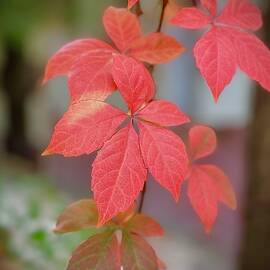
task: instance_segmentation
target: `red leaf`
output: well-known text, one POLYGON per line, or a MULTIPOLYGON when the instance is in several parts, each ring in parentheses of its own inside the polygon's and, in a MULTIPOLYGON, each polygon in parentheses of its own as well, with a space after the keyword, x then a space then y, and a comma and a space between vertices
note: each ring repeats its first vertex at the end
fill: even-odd
POLYGON ((231 33, 235 48, 238 59, 238 63, 241 70, 254 80, 258 81, 262 87, 270 91, 270 76, 269 78, 270 70, 270 53, 269 49, 265 46, 263 42, 254 35, 240 31, 236 30, 231 30, 231 33))
POLYGON ((256 30, 262 27, 262 23, 263 25, 261 12, 257 6, 253 4, 248 0, 229 0, 228 4, 227 5, 224 9, 219 17, 218 16, 217 22, 223 23, 231 25, 248 29, 252 30, 256 30))
POLYGON ((131 45, 128 51, 128 54, 141 61, 146 62, 152 64, 156 64, 165 63, 170 61, 174 59, 178 56, 184 51, 184 47, 174 38, 161 33, 151 33, 141 37, 135 40, 131 45))
POLYGON ((106 31, 115 44, 119 49, 122 52, 129 48, 130 44, 137 38, 141 35, 141 32, 139 22, 137 16, 132 13, 126 9, 117 8, 113 7, 109 7, 105 12, 103 17, 103 21, 106 31))
POLYGON ((88 199, 84 199, 76 202, 67 207, 63 212, 58 219, 56 227, 54 231, 56 233, 65 233, 77 231, 89 228, 96 226, 97 222, 98 215, 96 205, 93 200, 88 199))
POLYGON ((188 7, 186 8, 182 8, 175 16, 171 21, 172 24, 185 28, 192 29, 198 29, 203 27, 207 25, 211 22, 209 16, 204 13, 198 9, 194 7, 188 7))
POLYGON ((128 0, 128 8, 130 9, 140 1, 138 0, 128 0))
POLYGON ((213 225, 216 219, 217 215, 217 202, 222 201, 234 210, 236 207, 236 201, 234 192, 232 187, 227 177, 220 169, 215 166, 211 165, 193 165, 191 171, 189 179, 188 194, 192 205, 204 225, 206 232, 210 232, 213 225))
POLYGON ((138 109, 145 103, 151 100, 154 96, 155 88, 153 80, 150 74, 143 64, 140 63, 133 59, 133 58, 122 55, 118 55, 114 57, 114 62, 112 72, 114 80, 120 92, 124 99, 127 103, 130 110, 134 112, 138 109))
POLYGON ((199 165, 200 169, 212 180, 214 186, 215 186, 218 199, 220 201, 227 205, 230 208, 234 210, 237 208, 237 203, 235 193, 231 184, 228 178, 221 169, 213 165, 199 165))
POLYGON ((227 84, 229 84, 232 78, 236 71, 237 66, 236 57, 232 42, 228 31, 224 28, 213 27, 211 30, 204 34, 202 38, 198 41, 194 49, 194 54, 196 59, 196 63, 212 92, 214 98, 217 102, 219 96, 227 84))
POLYGON ((189 122, 189 118, 174 104, 170 102, 161 100, 156 100, 151 102, 140 111, 138 112, 137 116, 142 119, 162 126, 175 126, 183 124, 189 122))
POLYGON ((128 126, 122 129, 107 142, 98 154, 96 159, 93 164, 92 177, 92 188, 99 213, 99 220, 98 224, 102 225, 120 212, 122 212, 128 209, 134 201, 143 187, 146 178, 147 172, 144 166, 139 147, 138 136, 130 123, 128 126))
POLYGON ((91 269, 100 270, 118 270, 121 268, 120 261, 119 246, 118 241, 114 233, 110 231, 106 231, 106 232, 95 235, 91 237, 86 241, 79 246, 74 252, 68 266, 67 270, 87 270, 91 269))
POLYGON ((142 236, 148 237, 157 236, 162 236, 164 235, 164 231, 162 228, 155 220, 148 216, 141 214, 135 214, 125 225, 125 227, 129 229, 132 232, 138 234, 142 236))
POLYGON ((63 75, 67 75, 74 64, 79 57, 84 54, 88 52, 92 52, 92 54, 98 53, 101 51, 106 54, 111 53, 113 51, 112 47, 105 43, 101 41, 94 39, 80 39, 67 44, 63 47, 50 58, 46 67, 44 79, 44 83, 56 76, 63 75))
POLYGON ((186 152, 185 147, 181 139, 172 132, 163 128, 159 128, 149 125, 139 123, 140 136, 139 135, 142 154, 146 166, 157 181, 165 188, 171 192, 173 196, 176 201, 179 199, 180 187, 186 175, 188 161, 186 152))
POLYGON ((86 100, 71 104, 68 110, 60 121, 56 125, 51 141, 48 147, 44 152, 43 155, 56 154, 61 154, 65 156, 78 156, 84 154, 88 154, 102 147, 103 143, 107 140, 115 133, 117 128, 124 120, 126 116, 123 112, 103 102, 92 100, 86 100))
POLYGON ((210 232, 216 219, 217 215, 217 201, 218 197, 216 193, 216 190, 211 180, 200 170, 198 166, 193 166, 190 175, 188 183, 188 196, 194 209, 201 220, 205 228, 205 230, 208 234, 210 232))
POLYGON ((193 161, 194 160, 202 158, 211 154, 215 151, 217 143, 217 139, 214 130, 208 127, 204 126, 196 126, 192 128, 191 128, 189 132, 189 149, 190 157, 193 161))
POLYGON ((82 100, 89 99, 104 100, 117 88, 114 82, 111 74, 112 64, 112 51, 100 51, 98 52, 91 52, 87 54, 82 56, 76 63, 73 67, 70 76, 68 83, 71 92, 71 96, 72 100, 82 100))
POLYGON ((123 238, 121 246, 121 255, 122 259, 121 263, 124 269, 141 270, 158 270, 158 259, 152 247, 141 237, 137 235, 133 234, 127 234, 127 233, 123 235, 123 238))
POLYGON ((212 16, 216 16, 217 8, 217 1, 215 0, 201 0, 201 4, 210 12, 212 16))

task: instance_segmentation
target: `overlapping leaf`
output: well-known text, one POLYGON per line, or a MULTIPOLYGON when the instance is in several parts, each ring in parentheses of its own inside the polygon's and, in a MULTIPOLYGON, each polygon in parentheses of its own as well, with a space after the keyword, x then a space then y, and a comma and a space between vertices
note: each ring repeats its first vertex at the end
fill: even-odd
POLYGON ((194 126, 189 132, 189 154, 191 159, 194 160, 202 158, 212 154, 215 151, 217 143, 216 135, 213 129, 203 126, 194 126))
POLYGON ((114 57, 114 62, 112 72, 113 78, 117 85, 121 94, 126 102, 131 112, 134 112, 140 108, 145 102, 149 102, 154 96, 155 92, 155 88, 153 80, 151 76, 143 64, 139 63, 135 60, 133 58, 119 55, 114 57))
POLYGON ((227 5, 222 12, 217 21, 220 23, 224 23, 230 25, 243 28, 252 30, 254 31, 260 29, 263 23, 261 13, 257 6, 253 4, 252 4, 250 0, 229 0, 227 5))
POLYGON ((70 94, 73 101, 82 100, 92 98, 99 100, 104 100, 117 88, 112 78, 112 70, 113 56, 120 53, 127 56, 130 55, 139 61, 143 61, 152 64, 157 64, 167 62, 175 58, 183 52, 183 47, 173 38, 161 33, 150 34, 145 36, 141 36, 141 30, 138 17, 127 9, 109 7, 105 12, 103 18, 104 28, 118 49, 114 49, 109 45, 101 41, 94 39, 85 39, 72 42, 66 45, 55 54, 49 61, 45 73, 44 82, 56 76, 63 75, 67 75, 69 78, 68 82, 70 90, 70 94))
POLYGON ((70 260, 68 266, 67 270, 87 270, 91 269, 100 270, 119 270, 121 266, 120 262, 119 249, 119 244, 114 231, 106 231, 103 233, 97 234, 91 237, 83 243, 74 251, 70 260))
MULTIPOLYGON (((236 199, 235 194, 228 178, 221 169, 213 165, 203 165, 191 164, 188 176, 188 195, 191 203, 194 209, 200 218, 204 226, 206 232, 210 232, 216 219, 218 211, 218 202, 222 202, 232 209, 236 209, 236 199)), ((212 153, 216 147, 216 137, 214 131, 210 128, 203 126, 194 126, 189 133, 189 141, 190 157, 191 161, 204 157, 212 153)))
POLYGON ((139 22, 136 15, 130 12, 125 9, 121 9, 113 7, 109 7, 105 12, 103 18, 103 23, 106 31, 118 49, 122 52, 128 49, 131 43, 135 40, 140 37, 141 33, 139 22))
POLYGON ((136 234, 138 234, 145 237, 162 236, 164 235, 164 231, 160 225, 153 219, 150 217, 143 214, 133 214, 135 215, 131 218, 124 224, 127 229, 132 232, 136 234))
POLYGON ((216 9, 217 3, 213 0, 203 0, 201 5, 209 11, 208 15, 196 8, 182 8, 170 22, 180 27, 197 29, 209 24, 210 30, 195 44, 194 54, 198 68, 213 94, 214 99, 217 100, 219 96, 224 89, 230 82, 234 75, 238 66, 252 79, 256 80, 260 85, 268 91, 270 91, 270 77, 269 73, 270 59, 270 51, 257 37, 247 30, 258 30, 262 25, 262 18, 260 10, 249 0, 230 0, 218 17, 216 15, 216 9))
POLYGON ((143 270, 158 270, 159 268, 158 264, 158 260, 154 250, 143 238, 135 234, 124 234, 123 237, 121 247, 121 259, 122 257, 121 263, 124 269, 143 270))
POLYGON ((184 49, 175 38, 173 38, 162 33, 150 33, 150 34, 142 36, 137 39, 133 41, 129 48, 128 53, 133 57, 143 62, 146 62, 152 64, 156 64, 165 63, 175 58, 184 51, 184 49))
POLYGON ((147 173, 140 152, 138 136, 133 128, 131 124, 121 130, 108 141, 105 144, 93 164, 92 179, 92 188, 99 212, 99 225, 102 225, 120 212, 127 210, 137 197, 139 193, 143 188, 147 173))
POLYGON ((146 166, 157 181, 165 188, 170 191, 176 201, 179 199, 180 187, 183 181, 186 174, 187 166, 187 158, 186 154, 185 147, 181 139, 172 132, 164 128, 156 127, 150 124, 143 123, 139 123, 140 137, 140 141, 141 149, 144 161, 146 166))
POLYGON ((204 27, 209 24, 211 20, 207 14, 206 14, 202 11, 194 7, 188 7, 186 8, 182 8, 171 21, 173 24, 178 25, 184 28, 191 29, 198 29, 204 27))
POLYGON ((102 147, 102 146, 116 131, 118 127, 124 120, 126 116, 123 112, 106 103, 95 100, 86 100, 71 104, 68 110, 60 121, 56 124, 53 135, 49 144, 49 145, 42 155, 57 154, 61 154, 68 157, 71 156, 78 156, 84 154, 88 154, 102 147))
POLYGON ((59 233, 65 233, 77 231, 88 228, 95 227, 97 223, 98 219, 98 214, 95 202, 93 200, 89 199, 85 199, 76 202, 67 207, 58 219, 54 232, 59 233))
POLYGON ((145 107, 142 110, 138 111, 137 116, 143 120, 146 121, 154 123, 158 125, 167 126, 175 126, 183 124, 189 122, 189 118, 174 104, 170 102, 162 100, 155 100, 151 102, 145 107))

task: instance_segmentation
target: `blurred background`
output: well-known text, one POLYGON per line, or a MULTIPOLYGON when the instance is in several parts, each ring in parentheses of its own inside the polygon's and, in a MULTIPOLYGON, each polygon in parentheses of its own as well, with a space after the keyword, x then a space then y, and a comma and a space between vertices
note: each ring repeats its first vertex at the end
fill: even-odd
MULTIPOLYGON (((64 44, 77 38, 94 37, 109 41, 102 26, 102 14, 107 5, 126 6, 126 0, 38 0, 0 0, 0 270, 57 270, 64 269, 71 252, 90 232, 86 232, 63 236, 55 236, 52 231, 57 217, 65 206, 77 199, 90 197, 90 186, 89 171, 95 155, 67 159, 59 156, 41 157, 40 153, 44 150, 49 141, 54 125, 66 109, 68 102, 66 78, 58 78, 41 87, 44 68, 49 57, 64 44)), ((217 130, 219 141, 218 151, 208 160, 222 168, 230 178, 236 191, 239 207, 234 213, 220 204, 218 220, 211 235, 205 235, 202 227, 187 199, 185 186, 180 204, 175 204, 169 194, 150 178, 143 210, 157 219, 166 230, 165 239, 156 239, 152 242, 161 258, 166 262, 169 270, 270 270, 270 127, 269 123, 270 111, 270 95, 249 80, 243 73, 239 72, 231 84, 222 95, 218 103, 214 103, 209 91, 195 67, 191 49, 201 33, 197 31, 187 31, 164 24, 162 30, 174 36, 182 42, 187 49, 186 53, 174 62, 156 67, 154 73, 159 97, 165 98, 179 104, 183 110, 189 114, 195 123, 201 123, 213 126, 217 130)), ((141 0, 144 13, 141 19, 144 32, 153 31, 156 27, 160 8, 157 0, 141 0)), ((256 2, 264 12, 265 22, 264 29, 258 34, 270 45, 270 6, 267 0, 256 2)), ((190 0, 179 0, 180 5, 192 5, 190 0)), ((181 135, 182 129, 175 129, 181 135)), ((225 1, 220 1, 220 9, 225 1)))

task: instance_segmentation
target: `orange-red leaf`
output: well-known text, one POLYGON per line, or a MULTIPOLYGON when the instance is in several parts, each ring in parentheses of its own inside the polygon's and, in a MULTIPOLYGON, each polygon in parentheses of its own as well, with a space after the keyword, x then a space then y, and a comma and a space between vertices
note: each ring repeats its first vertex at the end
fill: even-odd
POLYGON ((158 236, 162 236, 164 235, 164 231, 160 225, 153 219, 150 217, 143 214, 136 214, 125 224, 125 228, 126 227, 132 232, 140 235, 146 237, 158 236))
POLYGON ((71 68, 81 55, 86 54, 84 53, 92 52, 92 54, 99 53, 101 50, 105 54, 113 51, 112 47, 105 43, 99 40, 93 39, 80 39, 67 44, 63 47, 50 58, 46 67, 44 79, 44 83, 49 80, 56 76, 62 75, 66 75, 70 72, 71 68))
POLYGON ((196 126, 192 128, 191 128, 189 132, 189 152, 191 160, 194 160, 202 158, 211 154, 215 151, 217 144, 217 140, 216 135, 213 129, 210 128, 205 126, 196 126))
POLYGON ((236 71, 237 67, 237 63, 235 51, 230 37, 227 30, 224 28, 213 27, 211 30, 204 34, 202 38, 198 41, 194 49, 194 55, 196 60, 196 64, 211 90, 214 98, 217 101, 221 93, 224 89, 226 85, 230 83, 236 71))
POLYGON ((130 234, 124 233, 121 248, 121 263, 124 269, 131 270, 158 270, 158 259, 152 247, 140 236, 134 234, 130 234))
POLYGON ((181 139, 172 132, 164 128, 160 128, 150 125, 139 123, 140 136, 139 135, 142 154, 146 166, 157 181, 165 188, 170 191, 176 201, 179 199, 180 187, 186 175, 187 169, 188 160, 186 152, 185 147, 181 139))
POLYGON ((124 120, 126 116, 123 112, 103 102, 92 100, 86 100, 71 104, 68 110, 60 121, 56 124, 52 138, 48 147, 42 155, 57 154, 61 154, 65 156, 78 156, 84 154, 88 154, 100 148, 104 143, 107 140, 115 133, 118 127, 124 120))
POLYGON ((133 41, 128 51, 128 54, 141 61, 146 62, 152 64, 157 64, 169 62, 177 57, 184 51, 184 47, 174 38, 166 35, 162 33, 151 33, 141 37, 133 41))
POLYGON ((99 225, 102 225, 120 212, 127 210, 135 200, 144 185, 146 178, 147 172, 144 166, 140 151, 138 137, 134 129, 130 123, 128 126, 122 129, 109 140, 105 144, 98 154, 96 159, 93 164, 92 177, 92 189, 94 193, 94 198, 97 204, 99 215, 99 225))
POLYGON ((130 12, 129 10, 121 8, 109 7, 105 12, 103 17, 103 21, 106 31, 117 47, 122 52, 129 48, 130 44, 137 38, 141 35, 140 25, 137 16, 130 12))
POLYGON ((209 11, 212 16, 215 16, 217 11, 217 0, 201 0, 201 4, 209 11))
POLYGON ((122 55, 118 55, 114 57, 114 62, 112 72, 114 80, 120 92, 127 104, 130 110, 134 112, 138 109, 145 103, 151 100, 154 96, 155 88, 153 80, 148 70, 143 65, 132 58, 122 55))
POLYGON ((71 96, 72 100, 80 100, 91 99, 104 100, 117 88, 114 82, 111 74, 112 64, 112 51, 104 51, 100 50, 99 52, 90 52, 84 55, 77 60, 76 64, 72 67, 72 71, 70 73, 68 84, 71 92, 71 96))
POLYGON ((137 116, 142 119, 162 126, 175 126, 183 124, 189 122, 189 118, 174 104, 170 102, 162 100, 156 100, 151 102, 141 110, 137 113, 137 116))
POLYGON ((206 232, 209 233, 212 228, 217 216, 217 203, 218 197, 216 193, 216 189, 211 180, 211 179, 203 174, 202 173, 198 166, 193 166, 193 167, 190 173, 188 184, 188 196, 193 207, 203 224, 206 232))
POLYGON ((179 10, 177 14, 172 18, 171 23, 178 26, 189 29, 198 29, 203 27, 209 24, 211 21, 208 15, 198 9, 194 7, 186 7, 188 8, 183 8, 179 10))
POLYGON ((136 203, 133 203, 126 211, 122 212, 119 213, 115 218, 116 223, 121 224, 129 221, 136 213, 136 203))
POLYGON ((138 0, 128 0, 128 8, 130 9, 136 4, 140 1, 138 0))
POLYGON ((252 30, 258 30, 263 25, 261 12, 257 6, 253 4, 248 0, 229 0, 227 5, 226 6, 223 10, 221 14, 217 19, 218 22, 231 25, 233 26, 240 27, 252 30))
POLYGON ((210 232, 215 221, 217 216, 217 207, 218 201, 222 201, 234 210, 236 207, 236 201, 234 192, 229 181, 227 177, 220 169, 215 166, 211 165, 193 165, 190 172, 188 190, 188 195, 192 205, 194 209, 200 218, 205 228, 205 232, 210 232))
POLYGON ((59 217, 54 232, 59 233, 65 233, 77 231, 95 226, 97 223, 98 218, 98 214, 95 202, 93 200, 89 199, 85 199, 76 202, 67 207, 59 217))
POLYGON ((92 236, 86 241, 79 246, 73 253, 68 266, 67 270, 87 270, 91 269, 100 270, 118 270, 121 268, 120 261, 120 253, 119 244, 117 239, 114 233, 110 231, 106 231, 106 232, 92 236))
POLYGON ((216 166, 212 165, 200 165, 199 168, 212 180, 213 184, 216 188, 217 196, 219 201, 223 202, 225 204, 230 208, 234 210, 237 207, 237 203, 235 193, 229 179, 221 169, 216 166))
POLYGON ((236 30, 231 30, 230 32, 233 40, 236 52, 237 58, 238 63, 241 70, 246 73, 249 77, 258 82, 259 82, 262 87, 269 91, 270 91, 270 51, 262 41, 255 36, 255 35, 236 30))

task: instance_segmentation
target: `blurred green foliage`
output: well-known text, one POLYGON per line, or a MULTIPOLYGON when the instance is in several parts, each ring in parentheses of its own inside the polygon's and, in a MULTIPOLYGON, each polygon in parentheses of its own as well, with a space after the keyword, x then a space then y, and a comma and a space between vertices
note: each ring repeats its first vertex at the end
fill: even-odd
POLYGON ((17 173, 13 171, 4 169, 0 167, 0 235, 1 239, 0 252, 6 254, 7 257, 20 262, 24 270, 53 270, 64 269, 73 249, 82 241, 88 238, 94 231, 87 230, 83 232, 61 236, 55 235, 52 231, 57 217, 61 212, 70 202, 70 198, 58 192, 48 183, 48 179, 32 173, 17 173))

